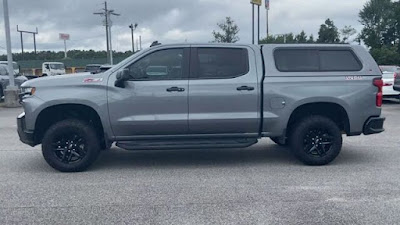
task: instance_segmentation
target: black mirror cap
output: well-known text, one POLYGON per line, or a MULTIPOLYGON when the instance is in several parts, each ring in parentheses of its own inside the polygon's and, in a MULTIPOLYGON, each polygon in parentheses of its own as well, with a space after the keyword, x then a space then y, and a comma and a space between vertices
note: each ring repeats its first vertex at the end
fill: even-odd
POLYGON ((115 86, 117 87, 124 88, 125 86, 125 81, 127 81, 131 78, 130 76, 129 69, 123 69, 122 71, 118 71, 116 77, 115 86))

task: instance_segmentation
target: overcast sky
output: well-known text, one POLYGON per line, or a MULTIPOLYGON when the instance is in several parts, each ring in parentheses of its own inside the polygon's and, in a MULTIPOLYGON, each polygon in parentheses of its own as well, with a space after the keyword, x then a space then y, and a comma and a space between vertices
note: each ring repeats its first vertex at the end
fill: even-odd
MULTIPOLYGON (((122 15, 118 17, 113 17, 113 49, 117 51, 125 51, 131 49, 131 38, 129 24, 137 22, 139 26, 135 34, 142 36, 143 48, 147 47, 152 41, 157 40, 163 43, 190 42, 208 42, 212 40, 212 31, 217 29, 216 23, 223 21, 226 16, 230 16, 238 25, 240 29, 239 35, 241 43, 251 43, 251 6, 248 0, 112 0, 108 0, 109 7, 122 15)), ((38 50, 63 50, 63 42, 58 39, 58 33, 70 33, 71 39, 67 44, 69 49, 85 49, 106 50, 105 29, 102 25, 102 17, 92 14, 101 10, 104 2, 100 0, 9 0, 9 5, 13 52, 21 51, 19 34, 16 29, 16 25, 25 30, 34 30, 38 26, 37 46, 38 50)), ((313 33, 316 38, 319 27, 327 18, 331 18, 339 28, 350 25, 360 31, 361 27, 358 21, 358 14, 367 0, 309 0, 305 1, 293 0, 271 0, 270 19, 270 33, 275 34, 293 32, 297 33, 304 29, 307 34, 313 33)), ((0 54, 6 54, 3 12, 3 4, 0 4, 1 9, 0 46, 0 54)), ((261 37, 266 37, 266 17, 265 8, 261 7, 261 37)), ((33 39, 31 35, 24 34, 24 49, 33 51, 33 39)))

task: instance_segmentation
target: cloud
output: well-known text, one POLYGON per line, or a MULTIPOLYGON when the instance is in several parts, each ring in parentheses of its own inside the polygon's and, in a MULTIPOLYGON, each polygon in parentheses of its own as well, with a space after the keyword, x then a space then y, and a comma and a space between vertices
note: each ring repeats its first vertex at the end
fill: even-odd
MULTIPOLYGON (((113 50, 122 51, 131 50, 131 40, 129 24, 134 23, 140 23, 135 33, 136 38, 142 36, 143 47, 146 47, 155 40, 165 43, 186 42, 208 42, 212 40, 211 32, 217 29, 216 23, 223 21, 226 16, 230 16, 238 25, 240 29, 240 43, 251 43, 251 6, 248 1, 216 0, 151 0, 108 0, 108 6, 122 16, 113 16, 113 50)), ((102 25, 102 18, 92 13, 100 11, 104 6, 102 0, 11 0, 9 4, 13 52, 20 52, 20 40, 16 28, 17 23, 24 30, 34 30, 37 26, 39 30, 37 41, 38 50, 63 50, 63 42, 58 39, 58 33, 69 33, 72 39, 67 44, 69 49, 86 49, 105 50, 105 29, 102 25)), ((335 0, 310 0, 306 1, 290 0, 271 0, 270 21, 270 33, 275 34, 293 32, 297 33, 304 29, 309 34, 313 33, 316 37, 320 25, 324 22, 326 18, 331 18, 339 28, 350 24, 360 32, 361 26, 358 22, 358 13, 367 0, 335 0)), ((265 37, 266 17, 265 9, 261 7, 261 37, 265 37)), ((4 32, 4 24, 0 23, 0 55, 6 51, 1 47, 5 47, 4 32)), ((31 35, 24 35, 24 46, 26 50, 33 50, 33 41, 31 35)))

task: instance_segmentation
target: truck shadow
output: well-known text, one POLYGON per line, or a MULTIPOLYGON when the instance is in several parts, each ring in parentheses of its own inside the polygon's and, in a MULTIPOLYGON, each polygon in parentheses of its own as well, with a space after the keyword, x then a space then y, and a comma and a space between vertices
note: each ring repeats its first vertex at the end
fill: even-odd
POLYGON ((288 165, 299 164, 287 149, 277 146, 271 146, 266 149, 257 148, 257 146, 243 149, 223 149, 179 150, 163 150, 141 151, 126 151, 115 147, 108 151, 102 153, 92 168, 93 170, 113 168, 116 169, 137 168, 144 167, 154 168, 183 167, 222 167, 236 165, 238 166, 248 164, 281 164, 279 165, 286 164, 288 165))
MULTIPOLYGON (((258 144, 255 146, 242 149, 213 149, 191 150, 170 150, 166 151, 162 150, 146 151, 126 151, 115 147, 108 151, 102 153, 91 169, 93 171, 115 169, 119 170, 143 168, 191 168, 203 168, 218 167, 222 168, 226 167, 255 166, 262 164, 268 167, 291 166, 305 166, 295 158, 288 149, 272 144, 258 144)), ((349 149, 344 148, 340 156, 330 165, 335 166, 345 164, 358 164, 369 161, 367 156, 360 156, 358 152, 355 152, 349 149)))

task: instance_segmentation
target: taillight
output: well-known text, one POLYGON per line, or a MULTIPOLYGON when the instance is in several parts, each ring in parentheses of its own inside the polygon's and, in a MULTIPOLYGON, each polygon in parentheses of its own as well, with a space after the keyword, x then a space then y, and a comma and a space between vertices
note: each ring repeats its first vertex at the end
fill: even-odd
POLYGON ((377 87, 378 87, 378 91, 376 95, 376 105, 377 107, 381 107, 382 106, 383 98, 383 88, 384 84, 382 79, 381 78, 377 78, 373 80, 373 85, 377 87))

